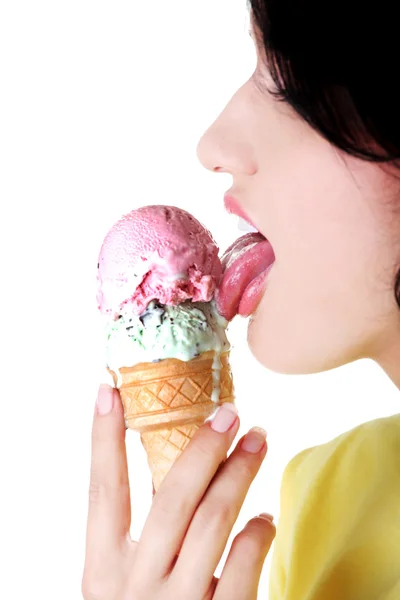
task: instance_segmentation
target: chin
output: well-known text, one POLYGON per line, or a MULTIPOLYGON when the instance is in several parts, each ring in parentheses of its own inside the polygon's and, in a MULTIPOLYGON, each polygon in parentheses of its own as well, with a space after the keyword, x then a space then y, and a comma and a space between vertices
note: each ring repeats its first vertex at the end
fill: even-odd
POLYGON ((260 314, 257 314, 250 319, 247 338, 250 351, 259 363, 269 370, 279 374, 296 375, 316 374, 336 368, 357 359, 357 357, 343 356, 342 352, 333 352, 331 348, 327 347, 326 340, 319 340, 314 336, 301 336, 299 331, 282 331, 276 323, 269 323, 268 319, 262 319, 260 314))
POLYGON ((290 375, 311 374, 317 372, 311 364, 307 364, 297 355, 293 355, 293 352, 281 352, 264 336, 256 328, 254 321, 250 323, 248 331, 248 344, 251 352, 258 362, 267 369, 276 373, 290 375))

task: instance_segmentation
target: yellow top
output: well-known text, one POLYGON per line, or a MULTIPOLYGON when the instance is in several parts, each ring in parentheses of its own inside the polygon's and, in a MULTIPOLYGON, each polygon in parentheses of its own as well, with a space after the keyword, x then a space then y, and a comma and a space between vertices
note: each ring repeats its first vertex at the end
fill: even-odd
POLYGON ((306 450, 294 458, 285 469, 281 490, 281 511, 272 558, 269 600, 400 600, 400 414, 366 423, 323 445, 306 450))

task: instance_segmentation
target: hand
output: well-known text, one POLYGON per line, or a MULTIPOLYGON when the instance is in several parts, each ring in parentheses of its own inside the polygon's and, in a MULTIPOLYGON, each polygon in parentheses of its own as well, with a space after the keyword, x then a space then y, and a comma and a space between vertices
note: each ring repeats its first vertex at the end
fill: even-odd
POLYGON ((83 576, 82 589, 85 600, 256 600, 259 580, 263 564, 275 535, 275 526, 267 516, 253 518, 234 540, 220 579, 213 577, 224 550, 229 536, 250 486, 267 452, 267 444, 261 430, 254 429, 241 439, 229 457, 225 460, 229 448, 239 428, 239 420, 235 412, 223 405, 212 421, 203 425, 173 466, 154 497, 151 510, 138 543, 130 539, 130 495, 127 465, 123 408, 118 391, 106 386, 101 386, 95 412, 92 437, 92 458, 85 568, 83 576))

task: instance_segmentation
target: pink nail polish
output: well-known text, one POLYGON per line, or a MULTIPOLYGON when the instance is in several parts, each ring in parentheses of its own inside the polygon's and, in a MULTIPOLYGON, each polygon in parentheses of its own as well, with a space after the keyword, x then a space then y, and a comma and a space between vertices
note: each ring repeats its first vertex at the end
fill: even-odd
POLYGON ((225 403, 220 406, 211 423, 211 428, 215 431, 219 433, 224 433, 228 431, 236 421, 238 413, 236 407, 233 403, 225 403))
POLYGON ((101 384, 98 393, 96 404, 96 409, 98 414, 103 416, 111 412, 114 404, 114 389, 110 386, 106 384, 101 384))
POLYGON ((274 521, 274 516, 269 513, 261 513, 258 517, 266 519, 273 523, 274 521))
POLYGON ((255 454, 261 451, 265 444, 266 440, 267 433, 263 429, 258 427, 253 427, 255 428, 250 429, 242 441, 241 448, 247 452, 255 454))

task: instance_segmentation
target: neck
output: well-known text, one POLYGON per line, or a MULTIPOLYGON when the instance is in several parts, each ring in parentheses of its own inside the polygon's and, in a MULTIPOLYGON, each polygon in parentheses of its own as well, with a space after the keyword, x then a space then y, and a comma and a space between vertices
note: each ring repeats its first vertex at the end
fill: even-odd
POLYGON ((375 358, 376 361, 386 373, 400 391, 400 326, 390 342, 391 343, 386 343, 379 353, 375 358))

